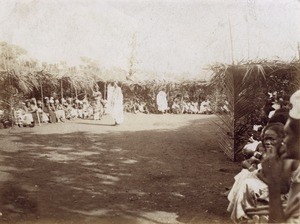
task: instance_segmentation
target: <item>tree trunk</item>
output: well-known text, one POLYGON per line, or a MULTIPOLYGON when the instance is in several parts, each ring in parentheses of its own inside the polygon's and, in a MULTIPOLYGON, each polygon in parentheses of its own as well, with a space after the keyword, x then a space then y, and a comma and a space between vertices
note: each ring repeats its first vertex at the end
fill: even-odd
POLYGON ((42 106, 42 110, 44 110, 44 103, 43 90, 43 86, 41 82, 41 96, 42 106))
POLYGON ((61 98, 63 98, 63 81, 62 79, 60 83, 61 91, 61 98))

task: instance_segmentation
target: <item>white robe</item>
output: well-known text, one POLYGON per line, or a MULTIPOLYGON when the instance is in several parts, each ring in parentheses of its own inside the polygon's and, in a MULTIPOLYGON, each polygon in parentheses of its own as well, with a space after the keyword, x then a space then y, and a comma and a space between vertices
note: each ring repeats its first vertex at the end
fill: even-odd
POLYGON ((112 89, 109 95, 108 101, 109 103, 109 109, 112 116, 116 123, 119 124, 123 123, 124 119, 123 108, 123 95, 120 87, 117 87, 112 89))
POLYGON ((165 92, 164 91, 160 91, 157 95, 156 100, 158 108, 159 111, 164 112, 168 109, 169 109, 168 106, 167 98, 166 98, 167 96, 165 92))

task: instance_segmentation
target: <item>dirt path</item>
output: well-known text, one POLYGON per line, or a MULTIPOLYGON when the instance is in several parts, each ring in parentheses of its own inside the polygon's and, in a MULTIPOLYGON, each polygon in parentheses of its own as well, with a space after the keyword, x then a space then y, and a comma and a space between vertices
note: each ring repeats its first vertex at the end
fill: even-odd
POLYGON ((127 114, 125 122, 122 126, 111 126, 112 122, 111 118, 107 116, 101 121, 80 120, 57 124, 50 124, 32 128, 16 128, 9 132, 5 130, 0 130, 1 145, 0 156, 0 210, 2 214, 0 221, 4 223, 89 223, 143 224, 162 223, 230 223, 229 216, 226 212, 227 199, 219 194, 232 184, 233 177, 239 170, 238 165, 229 161, 218 148, 216 137, 217 127, 214 122, 218 119, 213 115, 141 115, 127 114))

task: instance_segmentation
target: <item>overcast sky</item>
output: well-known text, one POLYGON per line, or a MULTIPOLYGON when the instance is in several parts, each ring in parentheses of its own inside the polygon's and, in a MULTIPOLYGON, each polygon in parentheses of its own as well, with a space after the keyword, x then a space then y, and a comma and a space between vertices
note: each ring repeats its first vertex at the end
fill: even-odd
POLYGON ((78 64, 82 55, 99 61, 103 68, 119 67, 124 69, 128 69, 128 60, 134 44, 138 69, 145 71, 152 71, 160 73, 190 73, 194 75, 201 75, 203 67, 216 62, 232 63, 232 56, 235 61, 251 59, 274 59, 291 60, 298 56, 297 44, 300 40, 300 0, 294 0, 167 0, 115 0, 109 1, 79 0, 0 0, 0 41, 16 44, 26 49, 31 56, 39 60, 54 63, 61 61, 66 61, 71 65, 78 64), (231 51, 230 30, 231 23, 232 47, 231 51), (131 44, 134 35, 137 43, 131 44))

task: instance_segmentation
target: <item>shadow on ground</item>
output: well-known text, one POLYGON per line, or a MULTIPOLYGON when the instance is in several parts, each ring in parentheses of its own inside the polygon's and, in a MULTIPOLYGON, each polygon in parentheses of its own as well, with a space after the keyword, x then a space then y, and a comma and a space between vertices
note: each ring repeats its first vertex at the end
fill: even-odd
MULTIPOLYGON (((186 223, 225 223, 230 222, 226 210, 227 202, 225 197, 220 196, 221 192, 232 183, 232 179, 238 168, 236 164, 229 161, 219 149, 215 138, 217 129, 211 119, 206 121, 195 119, 186 125, 174 130, 122 131, 98 134, 93 132, 79 131, 62 134, 41 134, 30 131, 14 133, 0 136, 2 138, 11 138, 3 144, 13 144, 14 151, 7 148, 1 151, 0 208, 2 222, 43 223, 186 223)), ((91 125, 82 123, 76 125, 91 125)))

